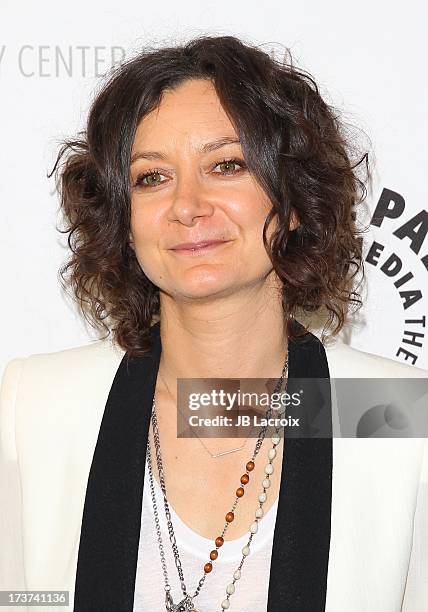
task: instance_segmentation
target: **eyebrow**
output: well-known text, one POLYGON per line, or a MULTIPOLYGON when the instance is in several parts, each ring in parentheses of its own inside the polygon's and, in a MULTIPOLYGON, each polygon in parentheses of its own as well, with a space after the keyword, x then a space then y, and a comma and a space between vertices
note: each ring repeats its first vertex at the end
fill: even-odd
MULTIPOLYGON (((240 140, 235 137, 224 137, 217 140, 210 142, 206 143, 199 148, 199 152, 204 153, 208 153, 216 150, 226 145, 231 144, 239 144, 240 140)), ((132 155, 131 160, 131 165, 136 161, 140 159, 149 159, 147 160, 160 159, 166 162, 167 158, 167 155, 161 152, 157 151, 137 151, 132 155)))

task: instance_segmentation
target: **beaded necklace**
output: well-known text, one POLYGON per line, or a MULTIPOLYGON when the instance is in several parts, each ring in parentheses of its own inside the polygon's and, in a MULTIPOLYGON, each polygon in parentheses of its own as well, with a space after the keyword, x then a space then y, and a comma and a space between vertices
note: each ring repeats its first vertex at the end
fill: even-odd
MULTIPOLYGON (((225 514, 225 523, 222 533, 215 540, 215 548, 210 551, 209 560, 204 566, 204 572, 193 595, 189 594, 185 585, 184 576, 173 527, 167 497, 165 479, 161 454, 159 430, 157 420, 155 399, 153 398, 152 412, 151 419, 156 458, 170 541, 183 595, 183 599, 176 605, 172 599, 167 570, 158 513, 154 486, 152 460, 149 439, 147 445, 147 461, 155 524, 160 554, 160 558, 164 577, 165 603, 167 612, 198 612, 194 605, 193 600, 199 593, 207 576, 213 570, 213 562, 218 558, 218 551, 224 543, 224 537, 230 523, 234 521, 235 516, 234 511, 239 501, 244 495, 245 491, 244 487, 250 481, 250 473, 254 470, 256 457, 260 449, 266 434, 267 425, 262 426, 251 458, 246 464, 246 472, 240 476, 240 485, 236 491, 236 499, 231 509, 225 514)), ((274 471, 273 462, 277 454, 276 447, 280 441, 279 431, 281 427, 275 427, 275 434, 271 437, 272 447, 268 452, 268 462, 264 469, 265 477, 262 482, 263 491, 259 495, 259 506, 255 511, 255 519, 251 524, 249 528, 250 535, 247 543, 242 550, 242 559, 234 573, 232 582, 226 586, 226 597, 221 603, 221 612, 230 608, 230 596, 235 593, 235 582, 241 578, 241 570, 246 558, 250 553, 251 542, 258 529, 258 523, 264 515, 263 505, 267 499, 267 491, 271 485, 270 478, 274 471)), ((288 371, 288 353, 281 374, 273 393, 278 393, 287 377, 288 371)), ((272 414, 273 409, 270 405, 265 413, 268 419, 272 414)), ((280 408, 278 414, 282 413, 284 409, 280 408)))

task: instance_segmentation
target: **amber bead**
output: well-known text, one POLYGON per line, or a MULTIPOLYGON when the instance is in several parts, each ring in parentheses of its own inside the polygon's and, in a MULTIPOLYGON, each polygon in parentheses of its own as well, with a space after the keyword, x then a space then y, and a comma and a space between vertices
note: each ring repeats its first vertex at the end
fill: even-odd
POLYGON ((212 550, 210 553, 210 559, 212 560, 216 560, 218 556, 218 551, 216 550, 212 550))
POLYGON ((242 497, 244 495, 244 491, 245 492, 243 487, 241 487, 237 489, 236 492, 237 497, 242 497))
POLYGON ((243 484, 247 484, 249 481, 249 475, 247 474, 243 474, 240 479, 240 482, 243 484))
POLYGON ((224 543, 224 541, 223 537, 220 536, 216 538, 215 543, 217 547, 221 547, 224 543))
POLYGON ((225 517, 225 520, 229 523, 231 523, 234 519, 234 513, 232 512, 228 512, 225 517))
POLYGON ((210 573, 212 570, 212 564, 209 562, 207 562, 204 566, 204 572, 206 573, 210 573))
POLYGON ((255 463, 253 461, 249 461, 248 463, 247 461, 246 467, 247 471, 252 471, 254 468, 255 467, 255 463))

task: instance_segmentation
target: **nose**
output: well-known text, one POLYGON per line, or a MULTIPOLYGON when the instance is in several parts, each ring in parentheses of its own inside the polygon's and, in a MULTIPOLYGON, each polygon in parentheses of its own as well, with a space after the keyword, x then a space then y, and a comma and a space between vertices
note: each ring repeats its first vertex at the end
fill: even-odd
POLYGON ((171 221, 179 222, 187 226, 193 226, 199 218, 208 217, 212 216, 214 212, 214 205, 210 200, 208 192, 196 178, 191 178, 187 175, 185 179, 178 181, 175 193, 168 218, 171 221))

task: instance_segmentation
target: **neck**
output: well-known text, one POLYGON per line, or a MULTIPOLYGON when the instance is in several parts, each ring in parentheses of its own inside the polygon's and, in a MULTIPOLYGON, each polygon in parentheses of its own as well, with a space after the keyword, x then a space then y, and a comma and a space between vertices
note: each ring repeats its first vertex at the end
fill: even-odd
POLYGON ((165 294, 161 294, 161 314, 160 318, 162 350, 160 367, 166 379, 175 382, 176 378, 201 378, 206 377, 217 378, 277 378, 281 374, 287 350, 286 318, 283 311, 280 293, 254 292, 239 299, 235 296, 229 299, 217 300, 211 304, 202 304, 195 301, 185 303, 173 299, 165 294))

